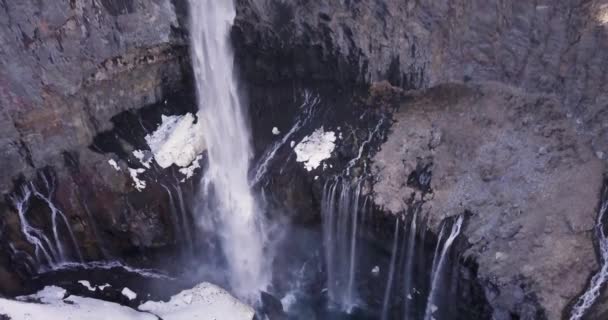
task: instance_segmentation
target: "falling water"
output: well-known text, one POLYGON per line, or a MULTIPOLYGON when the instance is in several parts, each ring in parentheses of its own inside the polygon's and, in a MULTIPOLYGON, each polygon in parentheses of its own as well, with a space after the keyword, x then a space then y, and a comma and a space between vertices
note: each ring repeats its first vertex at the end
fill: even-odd
POLYGON ((21 231, 29 243, 33 246, 36 263, 39 268, 44 267, 54 268, 61 263, 71 262, 76 260, 82 263, 83 259, 72 231, 71 226, 63 212, 54 204, 53 199, 55 191, 55 179, 52 175, 50 181, 44 172, 39 174, 39 179, 43 184, 41 189, 32 182, 22 185, 19 192, 14 193, 9 197, 18 215, 20 221, 21 231), (50 211, 50 226, 52 233, 52 237, 47 236, 44 230, 33 225, 28 218, 28 212, 32 199, 36 198, 46 205, 50 211), (72 246, 66 246, 66 237, 69 242, 67 244, 72 246), (63 234, 65 231, 67 235, 63 234))
POLYGON ((388 319, 388 314, 391 294, 393 286, 393 280, 394 276, 397 257, 398 252, 397 252, 399 233, 399 219, 396 219, 395 226, 393 243, 390 264, 388 277, 384 295, 382 311, 381 319, 384 320, 388 319))
POLYGON ((604 187, 603 196, 603 200, 598 213, 595 229, 599 249, 601 266, 600 270, 591 278, 588 289, 584 293, 576 302, 571 311, 570 320, 577 320, 582 319, 586 312, 595 302, 599 298, 602 288, 608 280, 608 236, 606 235, 604 221, 605 216, 608 209, 608 185, 604 187))
POLYGON ((233 1, 201 0, 190 0, 192 56, 199 107, 198 118, 202 121, 209 162, 207 171, 204 175, 203 190, 205 199, 213 199, 217 225, 214 227, 218 233, 229 270, 230 284, 235 293, 242 298, 256 299, 259 290, 265 288, 269 281, 269 269, 263 255, 264 239, 256 202, 252 194, 248 181, 249 162, 252 155, 249 130, 247 126, 245 112, 240 100, 234 68, 234 57, 230 43, 230 31, 236 12, 233 1))
POLYGON ((436 310, 437 306, 437 291, 440 287, 444 267, 447 254, 454 241, 460 233, 464 218, 461 214, 452 226, 450 234, 442 245, 441 240, 445 225, 442 227, 442 231, 438 240, 437 247, 434 260, 439 259, 433 262, 433 267, 431 275, 431 285, 425 312, 425 320, 433 319, 433 314, 436 310), (441 250, 438 249, 442 246, 441 250))
POLYGON ((357 294, 355 284, 357 257, 357 246, 359 226, 359 202, 361 190, 361 180, 351 185, 351 182, 341 178, 327 181, 324 187, 322 202, 323 234, 323 240, 327 270, 327 285, 329 300, 338 307, 344 311, 350 312, 357 303, 357 294))
POLYGON ((407 320, 409 316, 410 312, 410 308, 413 297, 414 292, 412 292, 413 285, 412 285, 414 265, 414 256, 415 244, 417 228, 416 222, 417 216, 417 212, 415 212, 412 218, 409 233, 409 235, 405 257, 404 278, 404 291, 405 295, 404 308, 404 319, 407 320))

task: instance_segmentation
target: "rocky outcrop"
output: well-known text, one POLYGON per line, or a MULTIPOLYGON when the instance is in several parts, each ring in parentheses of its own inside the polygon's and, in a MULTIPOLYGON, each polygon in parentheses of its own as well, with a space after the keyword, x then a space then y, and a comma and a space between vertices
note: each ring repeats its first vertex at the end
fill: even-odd
MULTIPOLYGON (((403 212, 414 203, 423 204, 435 227, 444 217, 468 211, 474 213, 465 231, 471 246, 466 255, 479 262, 479 276, 485 283, 486 296, 497 319, 519 316, 524 319, 543 317, 556 320, 568 312, 568 304, 584 290, 588 279, 597 267, 592 231, 608 149, 605 81, 603 69, 608 59, 606 16, 608 8, 602 1, 547 1, 543 2, 491 1, 320 1, 304 4, 270 0, 240 0, 234 36, 238 58, 250 92, 255 141, 263 146, 273 141, 270 128, 277 123, 282 130, 290 124, 284 119, 298 112, 286 96, 294 96, 305 88, 314 88, 324 93, 325 108, 333 108, 343 115, 355 109, 346 107, 341 95, 354 95, 368 91, 364 84, 384 80, 397 87, 408 90, 426 90, 397 96, 401 108, 394 118, 395 124, 380 154, 375 157, 376 202, 390 212, 403 212)), ((306 173, 288 170, 287 164, 281 168, 282 178, 293 174, 294 188, 310 191, 318 182, 306 182, 306 173)), ((350 147, 340 147, 330 162, 338 169, 355 156, 350 147)), ((325 116, 318 124, 335 123, 335 118, 325 116)), ((310 208, 316 204, 299 202, 310 208)))
POLYGON ((528 92, 554 95, 575 123, 578 130, 586 133, 600 159, 608 154, 607 133, 604 123, 605 116, 606 92, 603 69, 608 61, 606 18, 608 7, 601 1, 546 1, 534 2, 504 1, 400 1, 396 0, 358 1, 317 1, 313 3, 297 4, 274 0, 239 0, 236 34, 237 43, 248 48, 239 57, 246 66, 245 74, 252 74, 251 80, 280 82, 285 80, 302 79, 310 81, 335 81, 347 84, 360 81, 369 82, 388 80, 393 85, 408 89, 428 88, 445 82, 496 81, 519 87, 528 92))
POLYGON ((465 231, 470 247, 465 254, 479 262, 479 277, 487 282, 486 296, 494 308, 494 319, 509 319, 509 312, 523 319, 536 319, 538 312, 544 312, 549 319, 559 319, 566 307, 584 288, 589 276, 597 267, 592 237, 604 166, 576 132, 559 106, 558 101, 542 96, 533 95, 499 84, 481 85, 443 85, 412 96, 394 116, 395 121, 388 139, 374 159, 375 202, 386 210, 396 213, 407 211, 409 206, 421 204, 432 226, 449 216, 466 212, 474 213, 465 231), (537 298, 543 310, 536 310, 532 303, 537 298))
MULTIPOLYGON (((45 191, 45 195, 64 213, 85 261, 120 256, 147 248, 153 249, 174 241, 170 218, 169 195, 160 185, 150 185, 146 194, 137 192, 127 167, 137 168, 142 166, 129 152, 141 147, 142 136, 160 122, 160 110, 148 118, 137 111, 145 106, 157 106, 156 111, 177 102, 187 108, 193 106, 193 96, 177 93, 190 90, 190 73, 187 43, 182 25, 185 17, 184 4, 179 2, 174 6, 170 0, 148 1, 110 1, 67 0, 50 2, 24 1, 4 1, 0 3, 0 160, 0 194, 4 195, 0 201, 2 246, 7 255, 2 274, 16 270, 26 273, 31 266, 32 247, 20 229, 20 223, 13 197, 29 185, 45 191), (135 132, 139 129, 139 141, 125 139, 120 133, 135 132), (117 162, 118 171, 107 162, 111 159, 117 162)), ((34 199, 27 209, 35 227, 51 225, 48 205, 34 199)), ((10 276, 1 276, 0 293, 20 288, 10 276)), ((60 228, 60 238, 66 236, 68 231, 60 228)))

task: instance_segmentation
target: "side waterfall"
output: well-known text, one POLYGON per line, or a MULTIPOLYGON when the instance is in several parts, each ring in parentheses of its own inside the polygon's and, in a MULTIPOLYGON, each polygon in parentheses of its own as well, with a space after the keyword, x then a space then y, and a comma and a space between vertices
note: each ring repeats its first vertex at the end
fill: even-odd
POLYGON ((441 242, 441 235, 444 232, 445 224, 444 225, 437 243, 437 249, 435 253, 435 257, 433 263, 433 267, 431 275, 431 285, 425 312, 425 320, 429 320, 434 319, 433 314, 437 309, 437 296, 443 275, 448 252, 454 241, 461 232, 464 216, 460 215, 452 226, 450 234, 443 244, 441 242))
POLYGON ((21 231, 25 238, 34 247, 34 255, 33 259, 39 271, 43 271, 48 268, 54 269, 65 263, 74 262, 83 262, 82 256, 72 231, 70 223, 60 208, 57 207, 53 201, 55 194, 56 183, 54 175, 47 177, 47 173, 41 172, 38 177, 42 183, 41 187, 33 182, 24 184, 19 191, 9 196, 20 220, 21 231), (40 226, 35 226, 28 215, 31 203, 35 198, 48 208, 50 215, 49 219, 51 236, 40 226))
POLYGON ((381 320, 387 320, 388 316, 391 293, 393 288, 393 282, 395 270, 395 266, 397 258, 398 253, 397 251, 399 235, 399 225, 400 219, 396 219, 395 226, 390 264, 389 269, 389 273, 385 290, 383 301, 381 320))
POLYGON ((601 267, 594 276, 590 280, 589 286, 582 296, 577 300, 572 309, 569 320, 581 320, 587 311, 595 302, 599 297, 601 293, 601 290, 608 280, 608 237, 606 234, 604 222, 605 216, 608 209, 608 184, 604 188, 602 196, 602 200, 597 217, 595 229, 599 250, 601 267))
POLYGON ((351 181, 341 178, 327 181, 324 187, 321 212, 323 221, 323 240, 327 271, 327 287, 329 300, 344 311, 349 312, 357 305, 357 292, 355 284, 357 257, 357 247, 361 208, 359 204, 361 189, 361 180, 351 185, 351 181))
POLYGON ((227 264, 230 284, 237 296, 250 300, 257 299, 259 289, 265 289, 269 282, 269 264, 264 257, 264 237, 258 207, 251 191, 248 179, 249 163, 253 153, 250 142, 250 134, 245 115, 238 92, 238 88, 234 65, 234 56, 230 43, 230 32, 236 13, 235 6, 232 0, 221 1, 213 0, 190 0, 192 56, 198 102, 199 106, 198 121, 202 121, 208 156, 208 169, 203 178, 203 200, 213 203, 210 213, 199 213, 214 215, 214 229, 218 234, 227 264))

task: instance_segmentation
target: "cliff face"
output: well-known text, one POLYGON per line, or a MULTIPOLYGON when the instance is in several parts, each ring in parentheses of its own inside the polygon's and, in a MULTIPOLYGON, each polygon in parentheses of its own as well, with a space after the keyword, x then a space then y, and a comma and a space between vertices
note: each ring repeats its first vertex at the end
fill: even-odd
MULTIPOLYGON (((32 266, 27 253, 33 256, 33 249, 21 230, 16 202, 25 198, 24 189, 37 189, 44 195, 25 202, 26 215, 34 227, 50 226, 52 207, 39 200, 46 196, 65 215, 79 249, 69 248, 72 260, 77 258, 75 252, 79 251, 85 260, 97 259, 172 243, 167 192, 158 186, 151 186, 146 194, 136 191, 126 166, 137 168, 136 163, 119 153, 120 146, 126 146, 127 151, 140 147, 126 136, 140 128, 141 134, 158 123, 159 113, 154 117, 136 116, 143 106, 165 105, 174 98, 193 107, 193 97, 177 98, 180 92, 189 91, 189 63, 187 43, 182 25, 184 3, 173 4, 168 0, 141 1, 87 0, 60 1, 1 1, 0 6, 0 191, 4 196, 0 199, 2 250, 0 291, 8 292, 19 288, 16 278, 6 272, 27 272, 32 266), (115 170, 108 162, 111 158, 117 161, 120 171, 115 170), (96 138, 101 132, 110 132, 101 138, 96 138), (131 121, 124 121, 131 114, 131 121)), ((68 231, 59 224, 60 240, 66 242, 68 231)))
MULTIPOLYGON (((608 5, 603 1, 504 1, 494 0, 430 1, 372 0, 314 1, 238 0, 233 39, 238 63, 247 88, 257 158, 281 139, 270 130, 276 126, 284 135, 307 109, 301 106, 319 97, 313 115, 290 140, 297 141, 322 125, 351 129, 335 150, 332 169, 309 173, 295 162, 291 148, 279 149, 269 170, 274 180, 270 183, 276 202, 287 203, 298 223, 317 223, 322 178, 345 168, 380 120, 382 135, 372 141, 364 157, 374 181, 375 202, 386 213, 403 214, 414 201, 423 208, 435 227, 442 218, 466 211, 472 213, 464 232, 470 248, 465 255, 477 263, 479 280, 496 319, 546 317, 557 320, 572 300, 584 289, 587 279, 597 267, 592 232, 608 150, 608 92, 605 77, 608 60, 608 5), (369 84, 385 80, 393 86, 375 86, 370 95, 369 84), (414 181, 424 174, 433 176, 427 184, 414 181)), ((26 272, 32 249, 22 234, 13 195, 23 196, 21 187, 34 185, 64 211, 85 260, 113 256, 144 257, 149 251, 175 245, 178 232, 169 212, 175 209, 177 186, 152 183, 154 179, 178 184, 172 172, 149 170, 147 191, 138 192, 127 169, 143 167, 131 152, 146 147, 143 136, 157 126, 161 114, 180 114, 193 109, 186 29, 186 2, 182 0, 93 0, 33 1, 0 1, 0 194, 1 230, 0 289, 5 292, 18 288, 13 272, 26 272), (115 159, 119 172, 107 162, 115 159)), ((47 214, 50 208, 39 200, 31 203, 31 212, 47 214)), ((190 182, 183 187, 185 202, 196 185, 190 182)))
POLYGON ((330 79, 343 82, 388 80, 393 85, 408 89, 427 88, 446 82, 495 81, 521 88, 527 92, 554 95, 562 102, 565 110, 592 142, 594 150, 600 154, 607 154, 607 131, 601 119, 606 101, 605 65, 608 59, 607 8, 603 1, 442 1, 300 1, 293 3, 271 0, 239 0, 238 31, 244 35, 249 55, 248 66, 257 66, 261 72, 271 69, 272 61, 282 65, 269 74, 258 75, 256 79, 277 80, 293 75, 302 79, 319 80, 330 79))
MULTIPOLYGON (((338 109, 344 115, 356 110, 355 105, 335 97, 368 93, 357 84, 384 81, 407 91, 394 99, 384 91, 384 102, 375 101, 367 106, 377 111, 385 103, 400 110, 390 116, 392 125, 385 142, 377 145, 378 154, 372 158, 375 202, 387 212, 401 214, 421 205, 435 229, 442 218, 469 211, 472 215, 465 231, 470 247, 464 256, 479 262, 478 275, 495 318, 559 319, 568 312, 568 305, 586 288, 589 277, 598 269, 593 229, 599 203, 608 149, 608 121, 605 70, 608 60, 608 4, 601 1, 306 1, 240 0, 234 39, 244 75, 250 87, 256 141, 274 141, 269 129, 276 123, 288 128, 289 122, 282 118, 296 112, 285 97, 281 102, 268 97, 314 88, 325 93, 326 108, 338 109), (413 182, 421 176, 430 178, 425 186, 413 182)), ((308 174, 296 168, 291 172, 283 167, 276 169, 298 183, 288 189, 301 189, 318 199, 320 186, 311 179, 320 172, 308 174), (309 175, 309 188, 302 182, 309 175)), ((343 169, 338 163, 356 156, 356 141, 343 141, 330 162, 335 166, 321 175, 329 175, 343 169)), ((328 116, 316 124, 339 127, 335 116, 328 116)), ((313 206, 290 193, 282 199, 306 206, 313 206)), ((364 139, 367 129, 361 126, 352 133, 364 139)), ((344 116, 340 119, 358 127, 344 116)), ((282 177, 272 181, 281 185, 282 177)), ((370 131, 376 123, 368 123, 370 131)))

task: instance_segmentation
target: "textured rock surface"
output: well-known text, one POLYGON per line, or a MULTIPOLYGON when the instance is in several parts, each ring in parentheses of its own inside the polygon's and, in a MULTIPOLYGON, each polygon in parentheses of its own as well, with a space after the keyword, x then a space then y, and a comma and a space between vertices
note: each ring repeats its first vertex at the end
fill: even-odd
POLYGON ((409 207, 422 203, 423 212, 435 228, 444 217, 469 212, 473 214, 464 232, 472 247, 465 253, 479 262, 479 277, 487 282, 486 296, 493 307, 495 319, 508 319, 511 312, 523 319, 536 319, 540 312, 533 303, 538 301, 549 319, 559 319, 567 304, 580 293, 592 271, 597 268, 592 231, 602 183, 603 164, 577 134, 556 100, 530 94, 498 84, 479 85, 444 85, 410 96, 394 116, 395 123, 388 138, 374 158, 375 202, 392 213, 406 212, 409 207))
MULTIPOLYGON (((254 130, 258 114, 280 120, 280 115, 294 112, 287 104, 260 97, 274 88, 283 92, 316 84, 334 84, 338 91, 363 82, 386 80, 404 89, 427 89, 449 83, 476 83, 468 87, 440 88, 408 97, 416 102, 413 108, 404 102, 395 126, 396 137, 390 137, 386 147, 392 149, 378 178, 393 177, 378 202, 395 212, 403 210, 407 201, 422 201, 430 189, 435 190, 425 209, 433 214, 435 226, 442 217, 470 209, 474 214, 466 232, 472 245, 469 255, 479 258, 480 275, 487 280, 486 295, 493 305, 497 319, 508 318, 510 313, 529 319, 539 318, 538 311, 551 319, 559 319, 570 301, 585 288, 587 279, 597 267, 591 231, 608 149, 608 123, 605 69, 608 61, 607 16, 608 4, 604 1, 396 1, 311 1, 239 0, 235 38, 244 76, 252 87, 254 130), (432 185, 424 186, 425 174, 430 172, 432 185)), ((256 141, 270 138, 272 122, 256 131, 256 141)))
MULTIPOLYGON (((170 0, 142 1, 138 0, 118 1, 64 0, 58 1, 0 1, 0 164, 0 194, 4 194, 0 201, 2 246, 9 256, 3 266, 20 269, 28 265, 26 252, 32 252, 19 229, 19 221, 8 195, 14 188, 27 181, 40 185, 42 172, 54 179, 56 191, 51 199, 66 215, 85 259, 100 259, 135 251, 139 248, 154 248, 172 241, 169 218, 162 213, 169 213, 167 193, 160 185, 151 186, 146 195, 135 191, 126 166, 142 166, 136 160, 125 157, 137 143, 119 136, 118 131, 132 131, 133 122, 116 132, 115 125, 121 125, 120 119, 111 121, 117 114, 155 104, 161 105, 170 94, 189 88, 189 64, 187 44, 182 27, 184 16, 182 3, 175 7, 170 0), (114 136, 114 145, 127 146, 124 154, 104 155, 99 151, 117 152, 118 148, 106 151, 94 137, 105 130, 114 136), (110 158, 116 159, 123 170, 117 172, 107 163, 110 158), (117 249, 111 254, 104 249, 117 249), (103 243, 109 238, 112 244, 103 243)), ((1 270, 0 292, 19 288, 11 274, 1 270)), ((44 223, 47 209, 33 202, 31 209, 44 223)))
POLYGON ((608 154, 608 141, 605 110, 607 95, 604 67, 608 65, 607 4, 603 1, 536 1, 532 2, 491 0, 451 1, 400 1, 396 0, 358 1, 308 1, 292 3, 274 0, 239 0, 239 14, 237 18, 237 37, 250 46, 244 63, 262 73, 254 78, 266 81, 290 80, 297 78, 312 81, 332 80, 346 83, 363 80, 371 81, 388 80, 394 85, 410 89, 429 87, 446 82, 494 80, 523 88, 529 92, 554 94, 577 124, 577 129, 584 132, 593 142, 594 151, 603 156, 608 154), (272 61, 281 66, 269 75, 264 73, 272 61))

